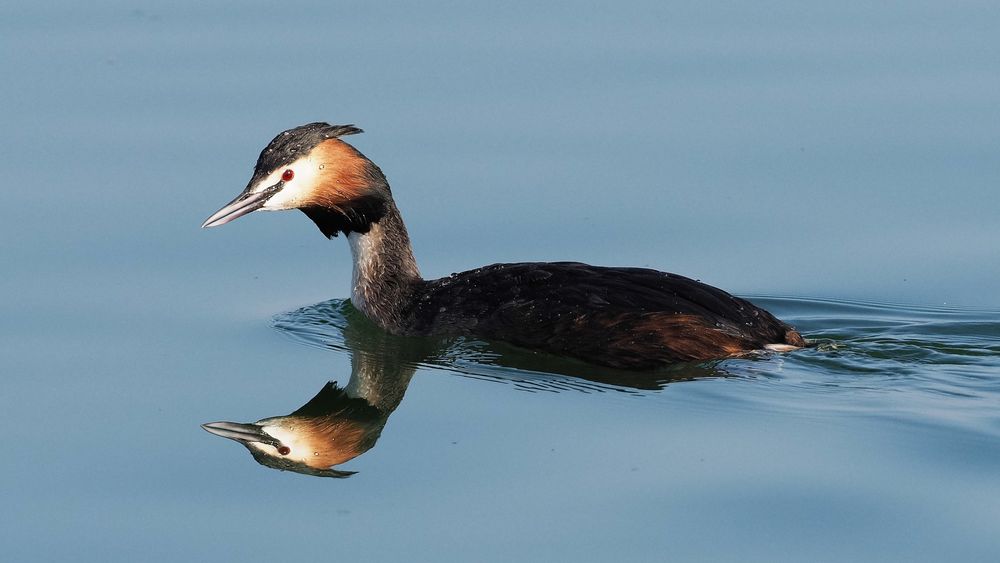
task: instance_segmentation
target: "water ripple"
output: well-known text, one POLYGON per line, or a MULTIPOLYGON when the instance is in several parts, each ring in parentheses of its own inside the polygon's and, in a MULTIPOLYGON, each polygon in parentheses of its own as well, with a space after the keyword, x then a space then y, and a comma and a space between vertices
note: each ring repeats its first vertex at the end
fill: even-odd
POLYGON ((877 416, 894 415, 913 420, 936 419, 996 434, 1000 413, 1000 314, 996 311, 938 307, 917 307, 894 304, 755 298, 757 302, 803 330, 809 337, 822 343, 816 348, 789 354, 784 358, 781 374, 783 384, 776 394, 772 388, 766 400, 778 408, 877 416))

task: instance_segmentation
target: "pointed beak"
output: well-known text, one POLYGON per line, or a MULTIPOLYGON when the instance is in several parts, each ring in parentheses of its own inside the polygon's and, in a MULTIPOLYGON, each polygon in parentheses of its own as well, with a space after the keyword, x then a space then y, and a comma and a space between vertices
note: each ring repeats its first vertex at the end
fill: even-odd
POLYGON ((280 181, 276 184, 254 193, 249 187, 232 201, 213 214, 202 224, 202 228, 214 227, 225 224, 260 208, 275 194, 282 189, 285 183, 280 181))
POLYGON ((280 442, 263 431, 261 427, 255 424, 248 424, 228 422, 214 422, 203 424, 202 428, 212 434, 244 443, 256 442, 270 444, 275 446, 279 446, 280 442))

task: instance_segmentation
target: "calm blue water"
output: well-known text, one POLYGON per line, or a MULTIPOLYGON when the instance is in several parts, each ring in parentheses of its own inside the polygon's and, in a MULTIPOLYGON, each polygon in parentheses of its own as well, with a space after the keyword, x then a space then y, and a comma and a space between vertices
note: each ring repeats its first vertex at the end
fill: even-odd
POLYGON ((114 2, 91 5, 60 2, 0 7, 0 121, 6 177, 0 209, 0 365, 4 366, 0 413, 8 447, 0 467, 3 560, 363 559, 376 561, 643 560, 781 561, 1000 560, 1000 165, 1000 9, 994 3, 656 3, 477 6, 441 3, 383 6, 305 2, 176 7, 114 2), (372 331, 345 303, 351 270, 345 242, 325 240, 300 213, 256 214, 211 232, 197 229, 204 218, 243 189, 259 149, 279 130, 313 120, 358 124, 367 132, 350 140, 386 171, 428 278, 499 261, 572 259, 601 264, 640 265, 681 273, 749 297, 821 342, 816 349, 625 376, 479 342, 401 343, 372 331), (390 387, 403 395, 374 445, 340 467, 358 473, 347 479, 322 479, 261 467, 240 446, 205 433, 198 425, 218 419, 245 422, 294 411, 332 379, 346 386, 362 361, 370 373, 397 373, 390 387))

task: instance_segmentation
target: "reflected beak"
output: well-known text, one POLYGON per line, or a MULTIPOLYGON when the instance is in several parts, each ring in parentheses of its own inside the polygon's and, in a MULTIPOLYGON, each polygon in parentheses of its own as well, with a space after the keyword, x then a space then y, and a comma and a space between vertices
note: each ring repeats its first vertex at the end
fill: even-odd
POLYGON ((249 187, 232 201, 212 215, 202 224, 202 228, 212 227, 225 224, 262 207, 268 199, 282 189, 285 183, 280 181, 274 185, 257 192, 251 191, 249 187))
POLYGON ((276 446, 280 445, 279 441, 264 432, 261 427, 255 424, 247 424, 228 422, 213 422, 204 424, 203 423, 202 428, 215 435, 234 440, 245 444, 252 442, 264 443, 276 446))

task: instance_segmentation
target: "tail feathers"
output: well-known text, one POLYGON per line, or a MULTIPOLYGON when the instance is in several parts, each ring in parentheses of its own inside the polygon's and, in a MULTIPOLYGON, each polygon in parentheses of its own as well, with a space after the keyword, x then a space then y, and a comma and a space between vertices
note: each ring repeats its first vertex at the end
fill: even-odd
POLYGON ((805 347, 816 345, 805 340, 800 333, 793 329, 789 328, 785 334, 784 343, 777 343, 767 344, 763 347, 767 350, 780 353, 793 351, 805 347))
POLYGON ((785 344, 797 347, 803 347, 808 346, 808 344, 798 331, 790 328, 785 333, 785 344))
POLYGON ((801 348, 802 347, 788 344, 766 344, 764 347, 766 350, 779 353, 790 352, 801 348))

